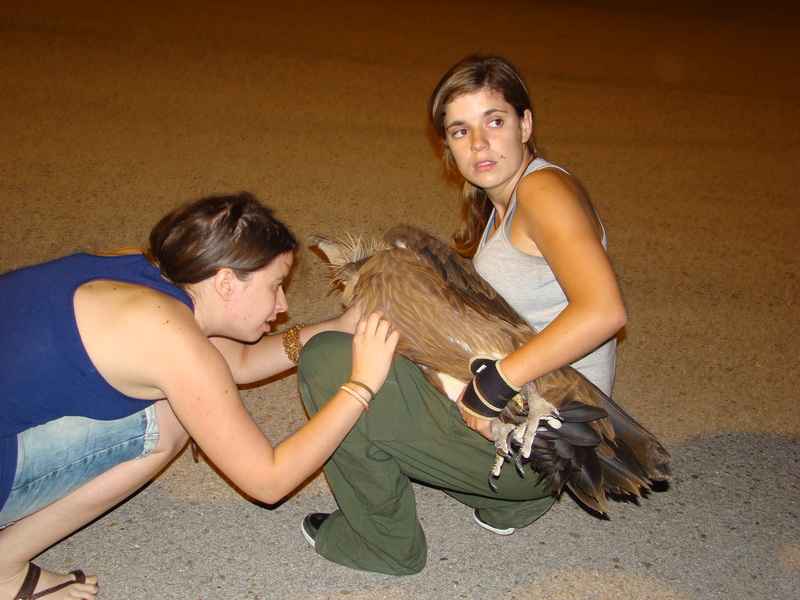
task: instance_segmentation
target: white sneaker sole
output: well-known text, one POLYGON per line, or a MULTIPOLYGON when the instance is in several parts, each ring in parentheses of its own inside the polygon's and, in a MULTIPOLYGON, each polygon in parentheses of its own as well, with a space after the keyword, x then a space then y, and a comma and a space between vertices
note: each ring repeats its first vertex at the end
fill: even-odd
POLYGON ((481 527, 486 530, 502 536, 507 536, 511 535, 516 532, 517 528, 508 528, 502 529, 493 527, 490 525, 482 521, 478 516, 477 508, 473 512, 473 518, 476 523, 481 527))
POLYGON ((306 530, 305 526, 305 522, 304 520, 301 524, 301 531, 303 535, 303 536, 307 542, 311 547, 315 548, 315 540, 306 530))

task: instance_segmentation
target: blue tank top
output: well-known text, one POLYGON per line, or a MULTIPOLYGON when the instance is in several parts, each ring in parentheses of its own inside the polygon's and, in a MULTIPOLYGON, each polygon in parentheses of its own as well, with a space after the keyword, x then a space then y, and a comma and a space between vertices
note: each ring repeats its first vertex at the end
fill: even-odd
POLYGON ((97 372, 82 343, 74 314, 73 297, 78 287, 93 280, 114 280, 146 286, 177 299, 193 310, 193 303, 187 294, 169 282, 140 254, 106 257, 83 254, 74 255, 0 275, 0 507, 5 502, 14 476, 17 458, 16 433, 65 416, 81 416, 99 420, 120 419, 142 410, 154 402, 129 397, 116 390, 97 372))

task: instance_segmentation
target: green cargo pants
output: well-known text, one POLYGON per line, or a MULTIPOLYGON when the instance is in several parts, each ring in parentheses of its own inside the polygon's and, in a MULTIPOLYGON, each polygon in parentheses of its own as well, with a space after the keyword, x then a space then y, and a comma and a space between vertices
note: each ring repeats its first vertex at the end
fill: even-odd
MULTIPOLYGON (((555 496, 536 482, 537 474, 528 471, 523 478, 510 463, 496 481, 497 493, 488 486, 488 474, 495 457, 493 444, 467 427, 454 403, 433 388, 413 363, 397 354, 385 385, 323 469, 339 507, 322 525, 315 540, 317 553, 332 561, 352 568, 396 575, 416 574, 425 567, 427 552, 425 537, 417 517, 412 481, 437 487, 470 507, 480 509, 482 519, 496 527, 525 527, 544 514, 554 502, 555 496)), ((328 332, 317 335, 307 343, 300 356, 298 375, 301 394, 307 410, 312 417, 333 395, 350 374, 352 337, 342 333, 328 332)))

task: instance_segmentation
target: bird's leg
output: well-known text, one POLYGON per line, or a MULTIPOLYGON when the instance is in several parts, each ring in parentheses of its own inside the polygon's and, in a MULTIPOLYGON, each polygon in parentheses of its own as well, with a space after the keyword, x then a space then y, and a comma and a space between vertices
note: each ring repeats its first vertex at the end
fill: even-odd
POLYGON ((490 428, 494 442, 496 454, 501 457, 507 457, 511 452, 510 441, 516 429, 514 424, 501 421, 499 418, 493 418, 490 423, 490 428))
POLYGON ((495 477, 499 477, 505 458, 511 454, 510 440, 516 428, 513 424, 504 422, 495 417, 490 423, 490 427, 494 442, 496 457, 494 464, 491 470, 491 475, 495 477))
POLYGON ((519 395, 509 402, 500 414, 490 422, 490 428, 495 447, 496 459, 491 471, 491 476, 498 477, 506 457, 515 453, 511 443, 520 444, 523 440, 527 414, 526 410, 527 406, 522 397, 519 395))
POLYGON ((498 478, 502 469, 505 458, 510 454, 509 437, 514 429, 514 425, 502 422, 499 418, 494 418, 490 423, 490 427, 494 441, 495 451, 496 456, 495 461, 490 471, 488 482, 490 487, 496 492, 497 488, 492 478, 498 478))
POLYGON ((498 418, 491 420, 490 427, 495 448, 496 458, 491 471, 491 477, 499 477, 505 458, 513 454, 512 441, 521 446, 520 450, 517 454, 517 468, 521 470, 521 460, 529 458, 532 451, 532 447, 540 421, 547 421, 552 428, 557 429, 561 427, 556 407, 539 395, 535 388, 535 383, 530 383, 523 387, 519 396, 509 403, 498 418))
POLYGON ((533 444, 540 422, 545 421, 552 429, 558 429, 562 426, 559 417, 559 412, 555 406, 543 398, 536 390, 534 382, 523 386, 522 394, 527 404, 528 415, 524 423, 520 424, 516 429, 514 436, 521 446, 521 456, 527 459, 531 454, 533 444))
POLYGON ((503 465, 505 461, 505 457, 498 454, 496 457, 495 461, 491 470, 491 476, 496 478, 499 477, 503 465))

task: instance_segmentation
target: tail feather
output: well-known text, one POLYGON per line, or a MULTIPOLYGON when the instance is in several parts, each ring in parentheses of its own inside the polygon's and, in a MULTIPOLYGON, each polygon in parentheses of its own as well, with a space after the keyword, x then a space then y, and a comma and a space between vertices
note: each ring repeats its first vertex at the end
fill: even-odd
POLYGON ((602 439, 600 435, 589 423, 564 421, 559 429, 553 431, 547 424, 543 429, 545 428, 555 432, 558 437, 577 446, 595 446, 599 444, 602 439))
POLYGON ((567 483, 567 487, 588 507, 601 513, 607 513, 607 506, 606 493, 604 487, 604 471, 595 449, 591 448, 583 451, 582 465, 580 469, 573 469, 572 474, 567 483))
MULTIPOLYGON (((558 408, 561 427, 556 429, 547 424, 539 427, 534 441, 530 464, 540 474, 537 483, 542 482, 558 494, 566 486, 577 499, 593 510, 604 513, 608 510, 607 494, 631 495, 640 498, 644 490, 650 489, 652 482, 665 479, 668 472, 669 456, 658 441, 617 405, 597 389, 599 406, 587 405, 574 398, 558 408)), ((517 464, 520 469, 524 461, 517 455, 517 464)))
POLYGON ((643 489, 648 489, 650 484, 649 480, 630 470, 618 461, 601 453, 597 453, 603 469, 605 490, 609 493, 623 495, 632 495, 637 497, 641 497, 643 489))
POLYGON ((654 435, 647 430, 610 398, 603 394, 603 404, 614 432, 614 442, 618 453, 627 455, 631 463, 635 462, 642 468, 646 477, 654 481, 663 481, 667 479, 670 473, 670 455, 654 435))
POLYGON ((646 478, 655 481, 662 481, 667 479, 670 473, 669 465, 671 459, 669 454, 656 437, 599 388, 572 367, 565 367, 561 370, 567 377, 579 379, 584 398, 578 398, 577 402, 586 401, 603 409, 608 418, 604 423, 603 435, 613 442, 617 451, 627 454, 629 467, 633 469, 634 464, 639 465, 644 471, 646 478))
POLYGON ((607 417, 608 413, 603 408, 586 404, 577 400, 572 400, 558 408, 559 414, 559 418, 564 421, 585 422, 592 422, 607 417))

